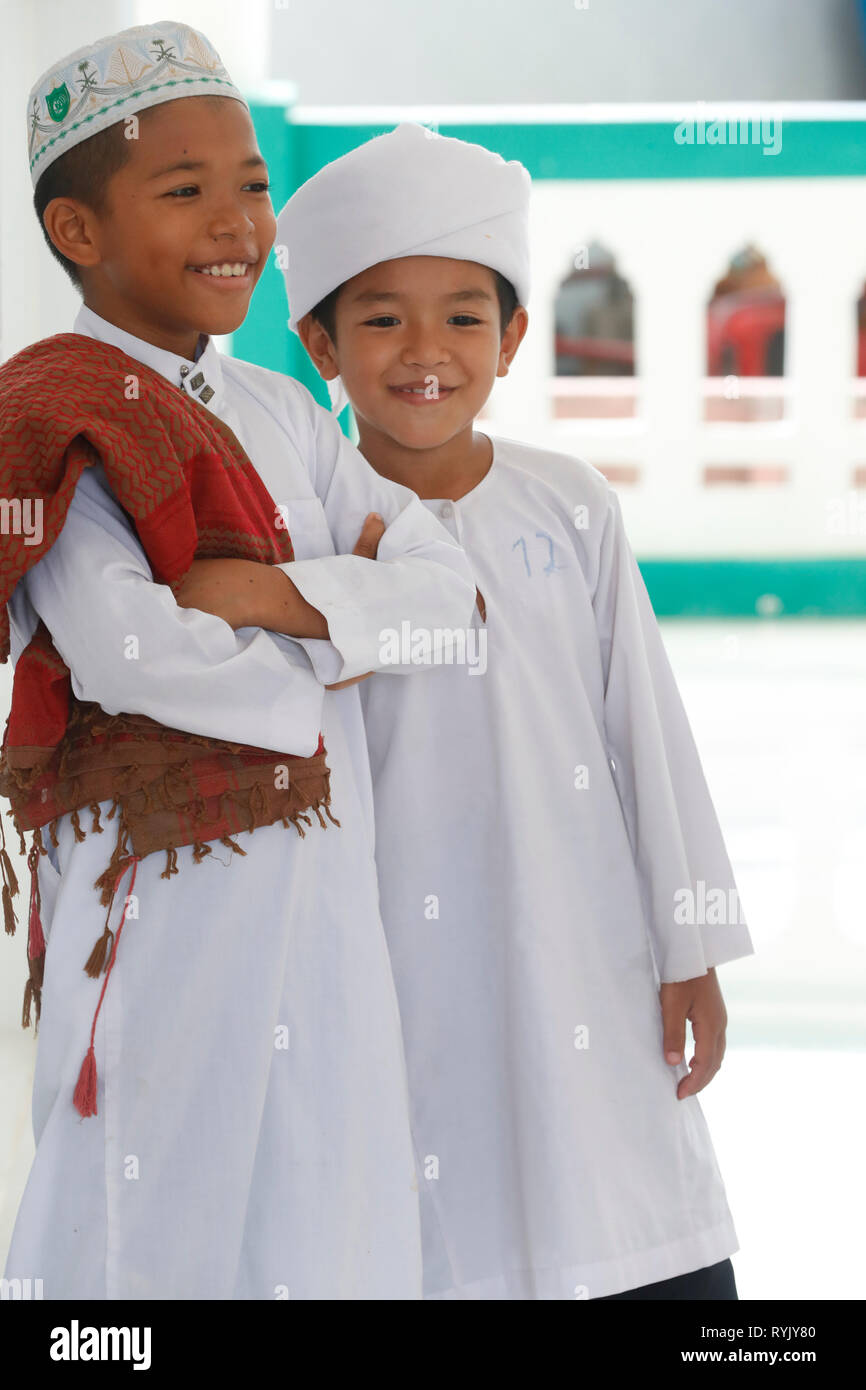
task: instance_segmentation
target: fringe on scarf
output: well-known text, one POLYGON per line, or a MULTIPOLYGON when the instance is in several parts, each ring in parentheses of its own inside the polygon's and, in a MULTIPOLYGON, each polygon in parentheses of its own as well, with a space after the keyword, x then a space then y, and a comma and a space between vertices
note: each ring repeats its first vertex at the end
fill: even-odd
MULTIPOLYGON (((100 903, 107 908, 105 924, 83 967, 89 978, 96 979, 104 972, 105 977, 93 1019, 89 1047, 81 1067, 72 1102, 84 1118, 97 1114, 98 1079, 95 1056, 95 1030, 129 905, 140 857, 131 852, 130 828, 126 818, 122 796, 115 796, 105 817, 110 820, 117 816, 117 837, 108 866, 93 884, 100 892, 100 903), (116 933, 109 924, 118 886, 130 866, 134 870, 116 933)), ((43 842, 41 827, 34 829, 28 852, 22 829, 12 809, 7 811, 19 835, 21 851, 26 857, 31 879, 28 924, 28 977, 25 984, 21 1026, 28 1029, 34 1012, 34 1036, 38 1035, 46 946, 41 919, 41 897, 38 878, 38 860, 49 852, 43 842)), ((12 899, 19 894, 19 883, 6 847, 3 817, 0 813, 0 869, 5 932, 14 936, 17 924, 12 899)), ((222 813, 226 799, 248 818, 247 833, 254 833, 256 813, 266 809, 264 788, 258 784, 244 791, 228 789, 218 798, 222 813)), ((167 770, 159 780, 158 798, 165 808, 175 804, 171 794, 171 780, 190 768, 187 763, 167 770)), ((322 810, 333 825, 340 827, 340 821, 331 814, 329 798, 317 800, 306 809, 314 810, 322 828, 327 828, 322 810)), ((306 837, 300 821, 309 826, 313 823, 301 810, 280 816, 279 821, 286 828, 293 823, 301 839, 306 837)), ((176 846, 166 847, 166 867, 159 877, 167 879, 178 872, 176 846)), ((199 863, 212 852, 210 843, 196 839, 192 843, 192 862, 199 863)), ((93 801, 88 807, 92 815, 91 833, 103 833, 99 803, 93 801)), ((87 838, 76 809, 70 816, 76 843, 87 838)), ((246 852, 229 833, 221 837, 219 841, 234 853, 245 856, 246 852)), ((57 817, 48 822, 48 831, 52 844, 58 848, 57 817)), ((158 786, 154 782, 146 791, 146 809, 154 809, 150 793, 158 786)), ((203 814, 205 801, 197 792, 194 804, 203 814)))

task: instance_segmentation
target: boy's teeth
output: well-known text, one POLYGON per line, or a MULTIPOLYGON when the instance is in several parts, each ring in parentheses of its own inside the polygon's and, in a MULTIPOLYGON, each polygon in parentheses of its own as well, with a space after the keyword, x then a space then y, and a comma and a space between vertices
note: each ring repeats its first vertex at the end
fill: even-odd
POLYGON ((223 263, 219 265, 205 266, 198 268, 200 272, 207 275, 224 276, 241 276, 245 274, 247 268, 246 263, 223 263))

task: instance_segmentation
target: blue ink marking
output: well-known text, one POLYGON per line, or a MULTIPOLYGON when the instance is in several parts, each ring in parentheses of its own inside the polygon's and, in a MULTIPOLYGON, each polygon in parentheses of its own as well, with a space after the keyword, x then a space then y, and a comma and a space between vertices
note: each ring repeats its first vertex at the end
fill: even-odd
POLYGON ((554 551, 554 542, 551 536, 545 532, 536 532, 537 538, 545 539, 548 543, 549 551, 549 559, 544 568, 544 573, 549 575, 555 571, 566 567, 556 563, 554 551))
POLYGON ((525 539, 521 536, 512 546, 512 550, 516 549, 519 545, 523 547, 523 557, 526 569, 527 575, 531 577, 531 569, 528 559, 525 539))

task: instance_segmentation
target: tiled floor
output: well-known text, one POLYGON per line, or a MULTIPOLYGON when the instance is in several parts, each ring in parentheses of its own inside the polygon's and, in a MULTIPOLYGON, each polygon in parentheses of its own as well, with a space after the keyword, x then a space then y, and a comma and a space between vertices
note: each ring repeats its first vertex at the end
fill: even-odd
MULTIPOLYGON (((742 1298, 860 1299, 866 1295, 860 1246, 866 1225, 866 1185, 863 1181, 866 1077, 866 622, 666 623, 663 631, 725 833, 757 955, 719 968, 729 1012, 729 1044, 723 1069, 702 1096, 741 1244, 735 1263, 742 1298)), ((15 1009, 6 1006, 0 1035, 0 1261, 5 1253, 33 1150, 29 1124, 29 1092, 34 1050, 33 1037, 15 1028, 15 1009)), ((5 975, 16 976, 16 1001, 23 986, 24 950, 18 939, 5 945, 5 975)))

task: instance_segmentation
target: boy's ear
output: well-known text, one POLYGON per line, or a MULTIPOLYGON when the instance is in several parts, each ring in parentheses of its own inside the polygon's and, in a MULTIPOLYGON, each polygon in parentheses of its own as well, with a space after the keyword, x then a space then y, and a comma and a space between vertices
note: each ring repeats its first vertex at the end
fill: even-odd
POLYGON ((503 376, 507 375, 509 367, 526 332, 528 325, 528 311, 520 304, 515 310, 502 338, 496 376, 503 376))
POLYGON ((96 233, 96 219, 92 209, 85 204, 69 198, 55 198, 46 205, 43 215, 44 226, 53 244, 62 255, 77 265, 84 267, 96 265, 101 259, 96 233))
POLYGON ((334 346, 325 328, 308 312, 298 323, 298 333, 307 352, 323 380, 334 380, 339 374, 334 346))

